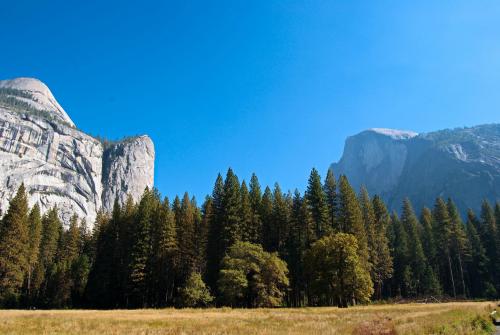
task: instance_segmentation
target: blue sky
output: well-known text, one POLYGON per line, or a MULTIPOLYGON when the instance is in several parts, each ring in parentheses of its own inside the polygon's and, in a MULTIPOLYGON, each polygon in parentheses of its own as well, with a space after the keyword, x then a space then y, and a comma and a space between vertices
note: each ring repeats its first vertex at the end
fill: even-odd
POLYGON ((170 196, 188 191, 200 198, 211 191, 216 175, 231 166, 242 180, 255 171, 263 184, 280 183, 283 189, 304 188, 311 168, 316 167, 324 174, 330 163, 340 157, 346 137, 367 128, 383 127, 425 131, 500 121, 500 1, 236 1, 69 1, 17 0, 3 3, 0 12, 0 77, 4 79, 21 76, 37 77, 46 83, 81 130, 115 139, 127 135, 147 133, 153 138, 157 151, 155 184, 164 195, 170 196))

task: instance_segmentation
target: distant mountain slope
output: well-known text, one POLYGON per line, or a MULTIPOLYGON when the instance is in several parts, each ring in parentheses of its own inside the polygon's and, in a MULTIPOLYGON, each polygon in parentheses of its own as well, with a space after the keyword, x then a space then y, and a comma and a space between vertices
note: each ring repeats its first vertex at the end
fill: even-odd
POLYGON ((399 210, 403 199, 408 196, 416 208, 424 206, 432 206, 436 197, 452 197, 459 207, 463 210, 470 208, 478 210, 483 199, 494 201, 500 201, 500 123, 419 134, 411 132, 383 129, 371 129, 350 137, 346 141, 343 155, 339 162, 331 165, 336 175, 346 174, 354 187, 358 188, 365 184, 371 194, 380 194, 387 202, 390 208, 399 210))
POLYGON ((47 86, 37 79, 29 78, 16 79, 0 81, 0 208, 4 213, 7 209, 9 201, 20 185, 24 183, 28 192, 30 205, 39 203, 43 212, 56 204, 66 224, 71 214, 75 213, 92 225, 99 209, 111 210, 116 196, 121 203, 129 193, 137 201, 146 186, 152 187, 153 183, 155 154, 153 142, 148 136, 133 137, 120 142, 111 143, 105 148, 100 141, 78 130, 69 116, 57 102, 47 86))

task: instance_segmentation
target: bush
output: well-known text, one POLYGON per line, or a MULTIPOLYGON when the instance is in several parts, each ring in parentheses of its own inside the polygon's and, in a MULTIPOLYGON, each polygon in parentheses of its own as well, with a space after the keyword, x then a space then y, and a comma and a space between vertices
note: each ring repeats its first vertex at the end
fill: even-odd
POLYGON ((204 307, 208 305, 213 301, 213 297, 203 281, 201 276, 199 273, 193 272, 189 277, 184 287, 180 291, 180 302, 181 306, 186 307, 204 307))

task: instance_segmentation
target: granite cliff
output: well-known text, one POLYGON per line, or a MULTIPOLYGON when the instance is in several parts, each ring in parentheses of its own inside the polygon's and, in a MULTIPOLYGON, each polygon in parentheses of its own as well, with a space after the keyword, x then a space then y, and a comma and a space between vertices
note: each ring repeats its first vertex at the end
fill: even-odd
POLYGON ((146 186, 153 187, 155 153, 153 143, 148 136, 133 137, 104 146, 100 141, 77 129, 69 116, 57 102, 47 86, 38 80, 31 78, 16 78, 18 79, 0 81, 0 209, 7 210, 9 201, 21 183, 25 184, 29 197, 30 206, 39 203, 43 211, 57 204, 63 220, 67 223, 72 212, 84 218, 92 225, 99 209, 111 211, 116 196, 121 203, 129 193, 137 201, 146 186))
POLYGON ((451 197, 463 212, 468 208, 479 210, 483 198, 492 202, 500 201, 500 123, 466 128, 461 128, 418 134, 413 132, 388 129, 371 129, 350 137, 346 141, 343 154, 339 162, 331 165, 336 175, 345 174, 356 189, 365 185, 371 194, 380 194, 387 202, 391 209, 399 210, 404 197, 409 197, 416 209, 426 206, 432 206, 437 197, 451 197))

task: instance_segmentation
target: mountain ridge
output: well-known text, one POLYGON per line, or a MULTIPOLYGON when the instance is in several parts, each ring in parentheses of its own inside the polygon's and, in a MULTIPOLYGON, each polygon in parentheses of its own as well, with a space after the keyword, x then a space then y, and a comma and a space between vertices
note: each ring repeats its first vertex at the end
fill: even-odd
POLYGON ((494 202, 500 200, 500 124, 493 123, 469 127, 442 130, 403 137, 395 137, 390 134, 368 130, 347 138, 341 159, 330 166, 336 174, 345 174, 358 190, 363 184, 371 194, 380 194, 392 210, 399 210, 403 199, 407 197, 413 202, 416 208, 432 207, 436 197, 453 198, 461 208, 479 210, 482 199, 487 199, 494 202))
POLYGON ((60 210, 61 216, 66 223, 74 212, 81 218, 85 218, 91 226, 99 209, 111 211, 115 197, 122 203, 129 193, 137 202, 145 187, 152 187, 154 180, 154 162, 155 156, 154 145, 150 137, 146 135, 128 137, 123 141, 112 142, 107 147, 97 139, 77 129, 70 117, 58 103, 47 86, 37 79, 31 78, 18 78, 16 79, 0 81, 0 209, 6 210, 10 199, 23 181, 28 192, 30 205, 39 203, 43 212, 56 204, 60 210), (105 170, 104 165, 113 167, 105 170))

